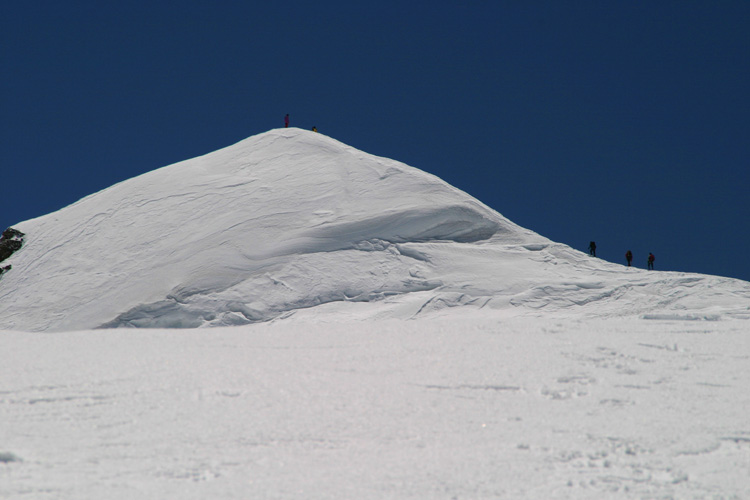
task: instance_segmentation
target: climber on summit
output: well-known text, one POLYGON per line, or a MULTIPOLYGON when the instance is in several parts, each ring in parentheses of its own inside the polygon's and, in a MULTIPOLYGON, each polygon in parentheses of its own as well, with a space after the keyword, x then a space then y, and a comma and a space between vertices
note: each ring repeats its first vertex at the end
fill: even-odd
POLYGON ((654 264, 655 256, 652 254, 654 253, 649 253, 648 259, 647 262, 648 266, 648 270, 653 270, 654 268, 654 264))
POLYGON ((628 250, 625 255, 628 267, 630 267, 632 262, 633 256, 631 250, 628 250))
POLYGON ((596 243, 593 241, 591 241, 588 248, 591 256, 596 256, 596 243))
POLYGON ((288 112, 285 116, 284 120, 285 128, 288 128, 289 126, 290 118, 288 112))

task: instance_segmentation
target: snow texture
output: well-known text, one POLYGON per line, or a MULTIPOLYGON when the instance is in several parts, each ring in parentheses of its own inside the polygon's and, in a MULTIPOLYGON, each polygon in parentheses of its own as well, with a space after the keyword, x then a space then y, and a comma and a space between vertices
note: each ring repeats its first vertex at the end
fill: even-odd
POLYGON ((750 486, 750 283, 718 277, 628 268, 596 259, 519 227, 468 195, 423 172, 389 159, 373 157, 319 134, 291 129, 267 132, 205 156, 160 169, 108 188, 60 211, 15 226, 25 234, 23 246, 7 260, 13 266, 0 277, 0 498, 59 499, 417 499, 745 499, 750 486))
POLYGON ((516 225, 482 203, 433 176, 393 160, 372 156, 320 134, 293 128, 269 131, 205 156, 164 167, 105 189, 57 212, 14 226, 27 235, 23 248, 8 260, 13 269, 0 278, 0 329, 31 331, 54 331, 125 327, 180 328, 238 325, 294 316, 341 315, 357 319, 431 317, 487 309, 501 317, 560 314, 584 317, 641 316, 653 318, 750 318, 750 282, 693 274, 648 272, 597 260, 516 225))
POLYGON ((745 499, 750 488, 750 337, 746 321, 734 320, 715 322, 520 318, 489 320, 480 312, 472 318, 294 323, 285 321, 227 328, 172 330, 102 330, 40 334, 9 332, 0 333, 0 453, 0 498, 65 499, 355 499, 645 499, 745 499))

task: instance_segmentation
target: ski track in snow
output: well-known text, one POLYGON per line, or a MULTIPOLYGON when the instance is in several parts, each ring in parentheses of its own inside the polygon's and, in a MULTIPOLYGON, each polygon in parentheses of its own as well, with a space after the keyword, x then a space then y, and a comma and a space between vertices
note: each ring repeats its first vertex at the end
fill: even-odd
POLYGON ((45 499, 282 498, 336 499, 657 498, 745 498, 750 488, 750 391, 750 343, 745 322, 543 319, 518 318, 501 321, 479 314, 472 318, 374 322, 340 321, 283 322, 206 330, 103 330, 43 334, 0 332, 0 497, 45 499))

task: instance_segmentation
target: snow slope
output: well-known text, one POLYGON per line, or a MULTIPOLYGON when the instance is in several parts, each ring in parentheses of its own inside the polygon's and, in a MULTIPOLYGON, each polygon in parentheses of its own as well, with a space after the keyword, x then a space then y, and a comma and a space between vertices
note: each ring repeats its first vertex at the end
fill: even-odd
POLYGON ((13 265, 0 281, 0 498, 231 499, 541 499, 746 498, 750 487, 750 367, 750 283, 719 277, 632 269, 596 259, 519 227, 466 194, 425 173, 392 160, 374 157, 321 135, 292 128, 267 132, 203 157, 165 167, 106 189, 62 210, 15 226, 26 234, 24 246, 2 265, 13 265), (89 331, 100 326, 150 326, 158 329, 89 331), (237 325, 230 328, 169 330, 165 328, 237 325), (58 331, 52 336, 28 331, 58 331))
POLYGON ((635 315, 696 318, 750 318, 750 283, 723 278, 677 273, 650 273, 597 260, 518 226, 475 199, 431 175, 398 162, 364 153, 323 135, 297 129, 279 129, 260 134, 213 153, 171 165, 112 186, 59 211, 15 226, 27 235, 25 246, 7 261, 14 267, 0 278, 0 329, 58 331, 105 327, 191 327, 235 325, 280 318, 334 315, 355 318, 411 318, 484 309, 500 316, 551 314, 603 317, 635 315))
POLYGON ((750 488, 750 340, 746 321, 557 320, 540 318, 487 319, 481 312, 468 319, 294 323, 278 322, 215 329, 82 331, 40 335, 26 332, 0 332, 0 499, 146 500, 179 499, 441 500, 552 499, 747 499, 750 488))

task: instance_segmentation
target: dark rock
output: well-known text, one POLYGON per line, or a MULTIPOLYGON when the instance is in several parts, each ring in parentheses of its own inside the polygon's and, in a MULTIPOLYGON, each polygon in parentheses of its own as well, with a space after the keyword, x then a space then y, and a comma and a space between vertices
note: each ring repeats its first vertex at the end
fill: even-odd
MULTIPOLYGON (((25 234, 13 228, 9 228, 4 231, 0 237, 0 262, 5 260, 22 247, 25 234)), ((11 267, 7 265, 7 268, 3 268, 3 272, 7 271, 11 267)))
POLYGON ((22 239, 26 235, 20 231, 10 227, 3 231, 2 235, 0 239, 8 239, 17 238, 22 239))

